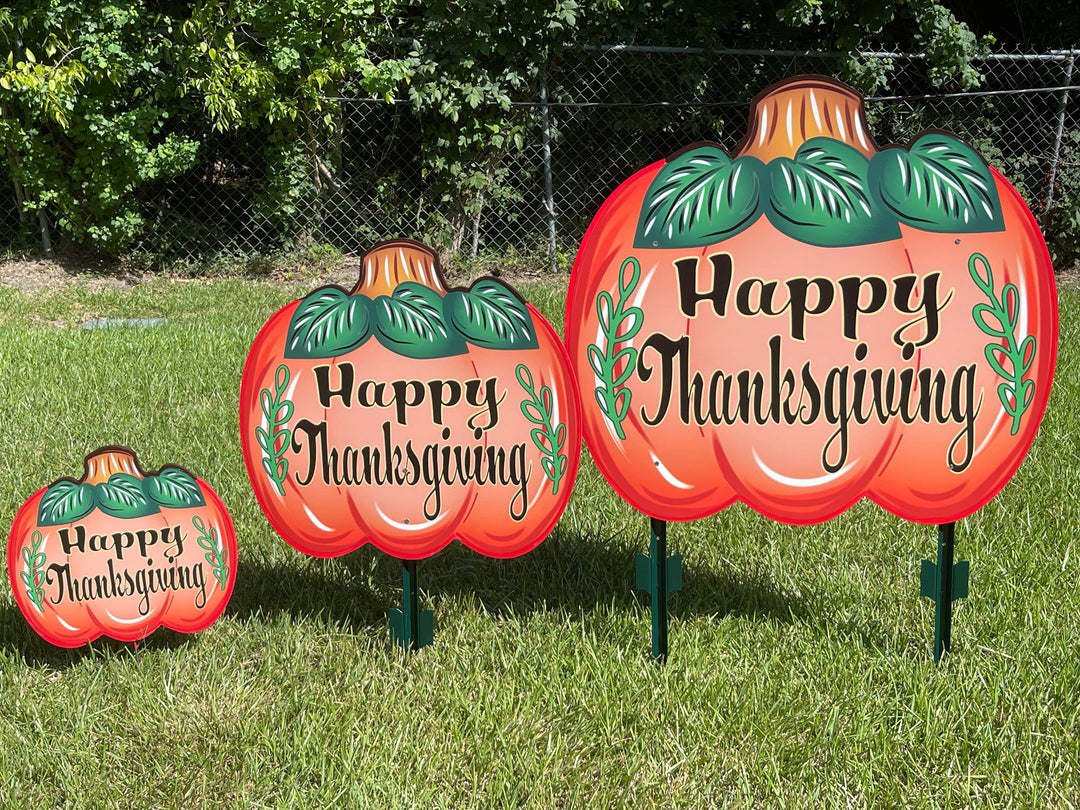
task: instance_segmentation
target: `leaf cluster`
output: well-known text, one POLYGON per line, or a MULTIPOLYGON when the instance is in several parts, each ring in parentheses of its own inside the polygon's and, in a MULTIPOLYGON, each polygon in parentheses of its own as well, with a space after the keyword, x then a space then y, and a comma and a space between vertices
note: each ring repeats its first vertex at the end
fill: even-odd
POLYGON ((351 295, 336 287, 325 287, 311 293, 302 300, 291 317, 286 341, 285 358, 337 358, 361 347, 372 337, 392 352, 408 358, 438 358, 467 353, 470 345, 495 350, 519 350, 536 348, 538 344, 532 319, 525 305, 511 290, 495 279, 480 279, 467 290, 453 290, 444 296, 423 284, 409 281, 399 284, 391 294, 370 298, 362 294, 351 295))
POLYGON ((159 473, 141 479, 126 473, 115 473, 106 481, 94 484, 61 479, 47 489, 39 504, 38 526, 51 526, 69 523, 84 517, 97 509, 113 517, 127 519, 159 513, 160 508, 183 508, 205 506, 205 500, 196 480, 185 470, 174 467, 165 467, 159 473))
POLYGON ((821 136, 804 142, 793 158, 777 157, 767 164, 747 154, 732 159, 717 146, 701 145, 675 157, 660 170, 647 191, 640 215, 635 243, 637 247, 681 248, 707 246, 742 232, 763 216, 780 232, 805 243, 829 247, 863 245, 900 238, 900 223, 919 230, 943 233, 977 233, 1004 229, 999 197, 989 168, 969 146, 945 133, 929 133, 918 138, 909 149, 889 148, 868 157, 844 142, 821 136))

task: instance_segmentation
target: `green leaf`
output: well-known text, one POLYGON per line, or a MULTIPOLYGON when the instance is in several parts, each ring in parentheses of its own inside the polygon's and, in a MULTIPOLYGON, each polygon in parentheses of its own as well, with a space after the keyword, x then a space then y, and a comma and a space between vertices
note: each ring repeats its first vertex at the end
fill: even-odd
POLYGON ((94 487, 89 484, 82 484, 67 480, 61 480, 52 485, 46 492, 39 503, 38 518, 38 526, 50 526, 70 523, 83 517, 94 509, 94 487))
POLYGON ((108 515, 124 519, 140 517, 160 512, 158 505, 148 498, 144 492, 140 479, 125 473, 114 473, 107 482, 96 485, 96 498, 99 508, 108 515))
POLYGON ((876 153, 870 164, 870 181, 883 203, 906 225, 926 231, 953 233, 972 233, 1004 230, 1004 225, 1000 202, 994 180, 989 168, 974 150, 954 137, 941 133, 929 133, 916 140, 909 150, 893 148, 876 153))
POLYGON ((143 480, 143 490, 148 497, 162 506, 173 508, 201 507, 205 505, 205 500, 196 480, 191 474, 182 469, 174 467, 163 468, 156 476, 149 476, 143 480))
POLYGON ((458 332, 449 328, 444 319, 442 307, 443 299, 435 290, 414 282, 403 282, 393 292, 391 296, 380 296, 374 300, 375 316, 375 335, 379 342, 388 349, 400 355, 412 358, 436 358, 462 354, 467 351, 466 343, 458 332))
POLYGON ((501 282, 485 279, 475 283, 469 291, 456 291, 448 293, 445 297, 443 306, 446 319, 468 342, 481 347, 493 349, 532 349, 538 346, 537 340, 530 315, 526 307, 516 295, 501 282))
POLYGON ((810 139, 799 148, 793 159, 784 157, 775 158, 768 165, 770 197, 765 214, 776 229, 798 241, 822 247, 841 247, 867 244, 896 239, 901 235, 895 217, 881 205, 871 193, 868 176, 869 160, 855 148, 840 141, 824 137, 810 139))
POLYGON ((634 246, 641 248, 684 248, 706 246, 735 235, 753 224, 760 217, 763 180, 766 174, 764 164, 755 157, 743 156, 733 160, 717 146, 701 146, 683 153, 669 161, 654 178, 646 193, 640 216, 634 246))
POLYGON ((363 345, 372 334, 371 300, 362 295, 352 296, 337 287, 326 287, 314 291, 303 299, 293 314, 288 328, 284 358, 333 358, 349 352, 363 345))

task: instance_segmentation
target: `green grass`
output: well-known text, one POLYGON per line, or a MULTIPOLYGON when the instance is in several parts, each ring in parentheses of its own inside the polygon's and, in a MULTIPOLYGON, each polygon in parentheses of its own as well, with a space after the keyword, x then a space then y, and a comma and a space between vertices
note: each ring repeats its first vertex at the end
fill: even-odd
MULTIPOLYGON (((296 293, 256 282, 225 279, 211 282, 149 282, 126 292, 93 292, 80 286, 30 297, 0 288, 0 405, 6 450, 0 476, 0 524, 5 530, 30 494, 60 476, 80 474, 84 454, 102 444, 129 444, 147 469, 179 462, 211 483, 233 513, 240 553, 236 589, 222 620, 198 635, 158 631, 137 647, 104 640, 70 652, 35 636, 6 588, 0 595, 0 807, 538 807, 1072 807, 1080 803, 1080 587, 1080 429, 1079 292, 1063 289, 1059 365, 1049 410, 1031 455, 1002 495, 957 528, 957 557, 972 561, 971 597, 956 604, 953 654, 939 666, 932 664, 933 604, 918 597, 918 561, 935 553, 935 533, 863 502, 832 522, 812 527, 784 527, 739 506, 704 521, 670 526, 669 546, 685 555, 685 588, 672 598, 671 660, 664 668, 651 662, 648 599, 633 591, 635 553, 648 549, 647 520, 619 501, 586 456, 570 506, 553 535, 532 553, 507 562, 484 558, 456 544, 419 566, 424 606, 436 610, 435 644, 408 659, 388 642, 387 610, 400 602, 400 566, 369 548, 334 560, 307 559, 274 534, 254 501, 241 460, 236 417, 242 363, 260 325, 296 293), (93 317, 165 317, 169 323, 150 329, 81 330, 79 324, 93 317)), ((521 285, 560 329, 565 279, 521 285)))

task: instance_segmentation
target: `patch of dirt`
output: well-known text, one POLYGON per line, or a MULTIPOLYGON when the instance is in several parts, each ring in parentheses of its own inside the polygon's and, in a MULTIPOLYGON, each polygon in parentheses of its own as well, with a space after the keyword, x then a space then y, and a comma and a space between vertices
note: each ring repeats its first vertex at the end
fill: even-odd
MULTIPOLYGON (((34 294, 75 284, 85 288, 127 290, 149 277, 163 277, 129 269, 117 264, 105 265, 81 258, 51 260, 37 257, 27 257, 0 262, 0 285, 12 287, 26 294, 34 294)), ((302 291, 309 291, 321 285, 334 284, 350 291, 362 273, 361 256, 345 255, 340 262, 288 265, 272 268, 271 272, 247 273, 242 270, 233 275, 271 283, 302 291)), ((448 287, 466 286, 486 272, 501 277, 510 284, 542 278, 543 273, 519 268, 492 272, 492 268, 454 268, 444 273, 448 287)), ((204 276, 195 276, 193 280, 204 280, 216 276, 210 273, 204 276)), ((165 272, 164 277, 192 278, 183 274, 175 276, 165 272)))
POLYGON ((0 284, 15 288, 27 294, 65 287, 72 283, 77 283, 97 288, 130 289, 137 279, 129 275, 105 274, 97 268, 62 264, 53 261, 40 259, 0 262, 0 284))
MULTIPOLYGON (((0 284, 17 289, 28 295, 76 284, 95 289, 129 290, 146 278, 146 274, 123 269, 115 265, 100 265, 84 259, 54 260, 36 258, 0 261, 0 284)), ((361 256, 348 254, 338 263, 276 267, 270 273, 242 274, 237 275, 296 289, 302 293, 327 284, 334 284, 348 290, 355 285, 361 272, 361 256)), ((456 267, 443 271, 449 287, 466 286, 485 274, 497 276, 512 286, 543 278, 548 274, 532 267, 514 267, 507 268, 482 268, 456 267)), ((1070 267, 1056 272, 1055 278, 1058 288, 1080 288, 1080 263, 1070 267)), ((196 280, 206 280, 209 276, 197 276, 196 280)))

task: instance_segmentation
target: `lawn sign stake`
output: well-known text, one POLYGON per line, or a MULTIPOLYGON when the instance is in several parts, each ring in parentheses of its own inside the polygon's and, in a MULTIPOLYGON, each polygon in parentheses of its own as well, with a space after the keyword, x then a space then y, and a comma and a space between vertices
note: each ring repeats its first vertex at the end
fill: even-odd
POLYGON ((413 560, 402 560, 403 596, 402 609, 392 608, 389 615, 391 640, 410 653, 433 642, 433 634, 434 612, 429 609, 420 611, 417 575, 417 562, 413 560))
MULTIPOLYGON (((798 76, 767 89, 753 100, 748 136, 730 153, 713 143, 697 143, 636 173, 614 191, 593 219, 577 254, 568 293, 566 343, 584 393, 584 437, 600 470, 625 501, 653 518, 653 549, 662 535, 655 522, 696 520, 741 501, 768 517, 795 525, 831 520, 864 496, 907 520, 942 526, 942 557, 934 569, 923 567, 922 592, 933 592, 938 611, 935 656, 950 645, 950 601, 962 594, 968 568, 951 560, 953 523, 984 505, 1003 488, 1025 457, 1045 410, 1055 366, 1058 319, 1053 271, 1040 229, 1018 193, 967 144, 947 132, 927 131, 906 146, 878 147, 867 129, 863 98, 851 88, 824 76, 798 76)), ((648 580, 654 607, 654 656, 664 658, 665 616, 660 562, 654 549, 648 580)))
POLYGON ((953 562, 954 552, 955 522, 938 525, 938 541, 937 564, 925 559, 921 562, 920 595, 935 601, 935 614, 933 654, 935 662, 939 662, 944 653, 949 652, 951 645, 952 603, 955 599, 966 598, 968 594, 969 561, 953 562))
POLYGON ((328 285, 281 309, 260 331, 248 356, 241 385, 240 430, 246 469, 258 501, 274 529, 297 550, 319 557, 339 556, 368 543, 403 561, 403 605, 389 615, 393 640, 410 651, 432 640, 433 614, 419 609, 417 561, 431 556, 456 538, 479 553, 498 558, 514 557, 532 549, 548 535, 565 508, 578 468, 581 442, 580 405, 565 349, 549 323, 502 280, 485 277, 468 287, 448 290, 435 253, 421 243, 400 240, 379 244, 361 258, 361 277, 352 291, 328 285))
POLYGON ((667 555, 667 522, 650 517, 650 554, 638 554, 636 558, 636 584, 638 589, 650 594, 651 598, 652 632, 652 656, 660 663, 666 662, 668 651, 668 595, 680 590, 682 586, 682 555, 667 555))
POLYGON ((205 629, 221 615, 232 593, 236 570, 236 538, 229 514, 211 487, 182 468, 168 464, 155 473, 144 473, 131 449, 107 445, 85 456, 85 475, 79 480, 61 478, 32 496, 17 513, 8 540, 8 571, 16 602, 33 629, 50 643, 75 648, 102 636, 136 644, 160 626, 187 633, 205 629))

